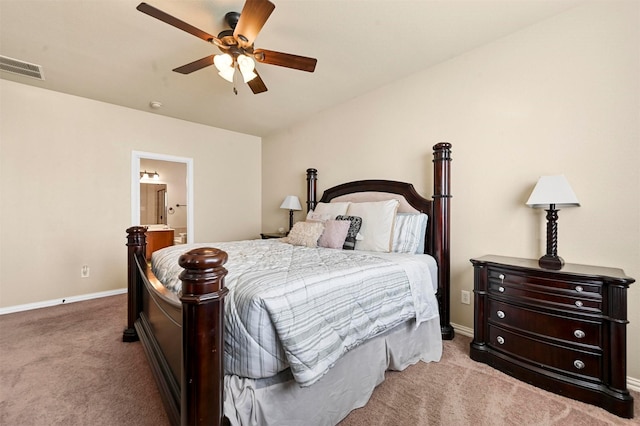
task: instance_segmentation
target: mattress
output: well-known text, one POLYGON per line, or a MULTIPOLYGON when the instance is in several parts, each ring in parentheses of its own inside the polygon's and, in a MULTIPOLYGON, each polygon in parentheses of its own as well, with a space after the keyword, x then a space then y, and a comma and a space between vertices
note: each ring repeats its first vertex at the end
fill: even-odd
POLYGON ((213 246, 227 252, 229 259, 225 267, 229 271, 224 282, 229 291, 225 301, 225 374, 256 379, 272 377, 289 368, 294 379, 302 386, 309 386, 325 375, 341 356, 370 339, 410 319, 415 318, 415 326, 438 316, 435 260, 427 255, 376 253, 295 246, 271 239, 175 246, 153 252, 152 271, 172 292, 179 293, 182 285, 177 277, 182 270, 176 262, 181 254, 196 247, 213 246))

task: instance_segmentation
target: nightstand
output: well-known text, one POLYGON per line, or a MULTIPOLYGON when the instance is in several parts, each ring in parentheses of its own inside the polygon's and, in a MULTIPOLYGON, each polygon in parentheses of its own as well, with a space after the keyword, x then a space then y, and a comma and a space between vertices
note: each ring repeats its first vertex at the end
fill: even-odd
POLYGON ((470 358, 485 363, 511 376, 552 392, 601 407, 621 417, 633 418, 633 399, 626 387, 626 358, 627 288, 635 280, 627 276, 620 269, 568 264, 558 271, 539 268, 537 260, 495 256, 486 256, 470 260, 474 267, 474 338, 470 346, 470 358))
POLYGON ((260 234, 262 239, 270 239, 281 238, 286 237, 288 233, 281 233, 275 232, 273 233, 262 233, 260 234))

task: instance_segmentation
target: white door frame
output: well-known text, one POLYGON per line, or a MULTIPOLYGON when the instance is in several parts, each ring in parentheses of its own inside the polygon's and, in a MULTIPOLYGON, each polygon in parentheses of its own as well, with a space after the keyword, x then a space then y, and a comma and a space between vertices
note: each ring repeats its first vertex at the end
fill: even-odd
POLYGON ((132 151, 131 164, 131 226, 140 226, 140 159, 148 159, 182 163, 186 163, 186 185, 187 223, 187 243, 194 243, 194 195, 193 172, 193 159, 191 158, 139 151, 132 151))

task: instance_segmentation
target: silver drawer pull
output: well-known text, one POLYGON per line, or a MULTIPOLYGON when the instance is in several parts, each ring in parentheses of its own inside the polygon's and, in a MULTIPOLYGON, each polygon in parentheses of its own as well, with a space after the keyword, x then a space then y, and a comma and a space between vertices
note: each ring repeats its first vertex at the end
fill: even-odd
POLYGON ((503 293, 505 291, 504 287, 500 286, 498 289, 499 292, 503 293))
POLYGON ((500 274, 498 277, 501 281, 503 284, 505 276, 504 274, 500 274))
POLYGON ((581 307, 583 306, 583 302, 579 300, 577 300, 576 299, 575 304, 577 307, 581 307))
POLYGON ((581 292, 583 291, 583 287, 579 285, 575 287, 575 289, 577 292, 581 292))
POLYGON ((498 336, 496 340, 497 340, 497 341, 500 345, 504 344, 505 341, 503 337, 502 336, 498 336))
POLYGON ((503 311, 499 310, 498 309, 497 314, 498 318, 502 319, 505 318, 505 313, 503 311))
POLYGON ((575 368, 577 369, 581 369, 585 368, 585 363, 583 361, 579 360, 575 360, 573 363, 575 368))
POLYGON ((578 329, 573 332, 575 333, 573 333, 576 338, 581 339, 585 337, 586 335, 584 331, 578 329))

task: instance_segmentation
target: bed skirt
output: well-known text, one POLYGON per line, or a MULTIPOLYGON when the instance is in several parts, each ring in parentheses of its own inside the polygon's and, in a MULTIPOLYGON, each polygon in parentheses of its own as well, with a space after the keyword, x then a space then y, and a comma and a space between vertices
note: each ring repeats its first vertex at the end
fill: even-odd
POLYGON ((293 379, 288 369, 272 378, 254 380, 231 375, 225 375, 224 412, 232 426, 250 426, 287 425, 334 426, 354 409, 362 407, 367 403, 375 387, 383 381, 386 370, 401 370, 420 361, 426 362, 439 361, 442 354, 442 337, 439 317, 435 317, 416 328, 414 320, 406 322, 348 352, 320 380, 309 387, 300 387, 293 379))

